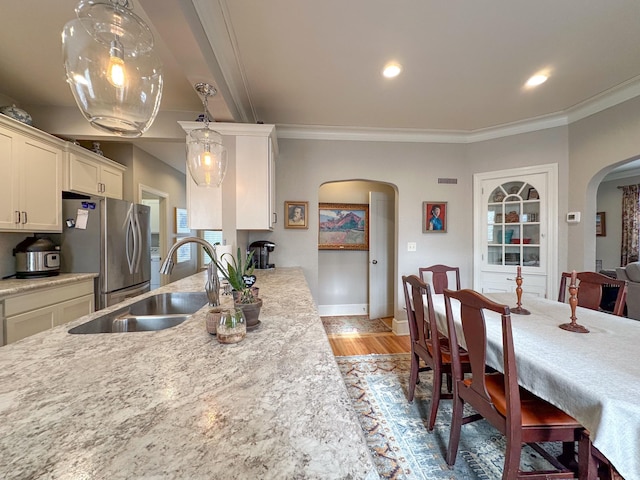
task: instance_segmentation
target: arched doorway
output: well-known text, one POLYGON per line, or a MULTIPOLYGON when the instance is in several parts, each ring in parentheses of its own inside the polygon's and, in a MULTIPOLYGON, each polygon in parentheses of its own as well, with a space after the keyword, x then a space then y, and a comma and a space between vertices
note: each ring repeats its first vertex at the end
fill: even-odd
POLYGON ((369 245, 367 250, 350 250, 344 249, 318 250, 318 308, 321 315, 331 316, 346 315, 369 315, 371 306, 370 295, 374 293, 376 301, 374 318, 393 316, 395 302, 394 295, 395 289, 396 249, 396 187, 382 182, 363 180, 348 180, 344 181, 327 182, 319 187, 318 203, 339 204, 366 204, 369 208, 369 245), (372 197, 375 204, 370 204, 372 197))

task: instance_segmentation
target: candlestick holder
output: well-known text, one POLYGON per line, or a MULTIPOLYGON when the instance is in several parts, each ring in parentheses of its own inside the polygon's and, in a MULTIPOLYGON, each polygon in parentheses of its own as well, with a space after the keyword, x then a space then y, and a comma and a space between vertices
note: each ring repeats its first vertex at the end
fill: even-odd
POLYGON ((518 268, 516 279, 516 284, 517 306, 510 309, 511 313, 522 315, 529 315, 531 312, 521 306, 521 298, 523 290, 521 286, 523 281, 522 279, 520 267, 518 268))
POLYGON ((572 281, 569 287, 570 298, 569 299, 569 303, 571 310, 571 322, 559 325, 560 328, 569 331, 579 333, 589 333, 589 330, 585 327, 577 323, 577 318, 575 314, 578 301, 577 296, 578 287, 576 285, 574 276, 572 276, 572 281))

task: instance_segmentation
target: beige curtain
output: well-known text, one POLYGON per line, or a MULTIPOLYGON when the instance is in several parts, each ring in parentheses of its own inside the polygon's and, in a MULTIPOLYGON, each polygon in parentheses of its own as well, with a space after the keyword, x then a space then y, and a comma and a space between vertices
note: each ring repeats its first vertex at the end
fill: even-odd
POLYGON ((621 187, 623 191, 622 208, 622 231, 621 254, 621 266, 625 266, 631 262, 638 261, 640 234, 640 185, 630 185, 621 187))

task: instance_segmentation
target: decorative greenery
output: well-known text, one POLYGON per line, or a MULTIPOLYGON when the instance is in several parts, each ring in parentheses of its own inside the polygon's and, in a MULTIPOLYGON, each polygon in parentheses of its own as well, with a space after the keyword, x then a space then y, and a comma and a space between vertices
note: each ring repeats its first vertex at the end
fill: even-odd
POLYGON ((252 260, 253 250, 246 254, 243 259, 240 247, 237 250, 237 257, 225 252, 215 263, 218 269, 234 290, 241 292, 238 300, 235 300, 239 303, 254 303, 256 300, 251 288, 256 279, 252 275, 254 270, 254 266, 252 260), (220 262, 225 256, 229 257, 227 261, 226 267, 220 262))

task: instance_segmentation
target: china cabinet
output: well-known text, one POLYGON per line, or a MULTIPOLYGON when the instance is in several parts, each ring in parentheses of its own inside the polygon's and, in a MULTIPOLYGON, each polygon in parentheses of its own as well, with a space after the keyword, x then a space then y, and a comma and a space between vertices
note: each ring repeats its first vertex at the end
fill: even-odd
POLYGON ((557 259, 556 237, 557 199, 557 166, 549 165, 478 174, 474 175, 474 221, 475 225, 474 252, 474 289, 483 292, 514 292, 516 287, 515 279, 517 267, 521 267, 523 279, 523 292, 544 296, 552 295, 555 283, 557 259))
POLYGON ((0 231, 57 232, 62 230, 62 212, 61 193, 62 189, 63 141, 22 123, 0 115, 0 180, 0 231))
POLYGON ((65 168, 66 177, 65 190, 92 195, 97 195, 119 199, 123 199, 123 173, 126 167, 90 151, 82 147, 69 143, 67 147, 68 158, 65 168))

